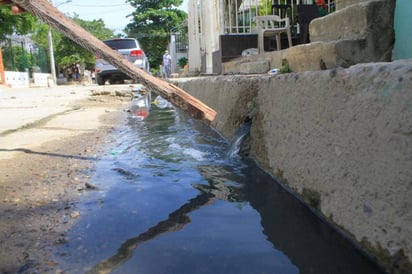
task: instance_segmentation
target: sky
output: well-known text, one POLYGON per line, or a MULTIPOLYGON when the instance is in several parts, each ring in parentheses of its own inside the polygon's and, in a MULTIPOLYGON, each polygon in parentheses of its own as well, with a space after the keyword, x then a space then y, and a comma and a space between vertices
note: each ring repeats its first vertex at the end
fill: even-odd
MULTIPOLYGON (((62 12, 71 16, 75 13, 78 14, 81 19, 89 21, 96 19, 103 19, 107 28, 112 29, 116 33, 122 32, 124 28, 130 21, 130 19, 125 17, 135 10, 124 0, 57 0, 53 0, 52 3, 62 12)), ((187 11, 188 0, 184 0, 182 5, 178 8, 187 11)))

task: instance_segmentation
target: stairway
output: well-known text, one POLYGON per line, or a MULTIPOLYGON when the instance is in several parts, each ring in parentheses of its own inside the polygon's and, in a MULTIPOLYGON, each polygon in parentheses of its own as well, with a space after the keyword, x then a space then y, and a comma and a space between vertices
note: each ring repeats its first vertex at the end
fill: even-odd
POLYGON ((363 1, 339 0, 337 4, 337 11, 326 16, 315 19, 310 23, 309 30, 311 43, 298 45, 284 50, 271 52, 239 58, 222 64, 222 74, 247 74, 262 73, 265 69, 280 68, 286 60, 291 70, 296 72, 311 71, 347 67, 360 63, 381 62, 390 62, 394 41, 394 35, 393 24, 395 0, 367 0, 363 1))

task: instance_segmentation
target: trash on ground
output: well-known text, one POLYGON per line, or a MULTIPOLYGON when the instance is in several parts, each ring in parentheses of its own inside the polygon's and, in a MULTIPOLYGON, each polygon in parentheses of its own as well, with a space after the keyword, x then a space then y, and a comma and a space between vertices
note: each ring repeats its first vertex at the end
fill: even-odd
POLYGON ((279 74, 280 70, 276 68, 269 70, 268 74, 270 75, 274 75, 279 74))
POLYGON ((153 104, 157 106, 158 108, 163 109, 168 108, 172 108, 172 104, 168 101, 162 97, 161 96, 157 96, 153 102, 153 104))

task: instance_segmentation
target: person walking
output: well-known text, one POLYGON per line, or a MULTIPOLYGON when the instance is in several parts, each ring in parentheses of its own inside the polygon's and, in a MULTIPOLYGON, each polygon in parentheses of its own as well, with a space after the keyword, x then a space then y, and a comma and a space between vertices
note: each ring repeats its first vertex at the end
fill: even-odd
POLYGON ((169 54, 168 50, 166 50, 164 55, 163 56, 163 63, 162 61, 163 69, 167 79, 170 78, 171 72, 171 62, 172 64, 171 56, 169 54))

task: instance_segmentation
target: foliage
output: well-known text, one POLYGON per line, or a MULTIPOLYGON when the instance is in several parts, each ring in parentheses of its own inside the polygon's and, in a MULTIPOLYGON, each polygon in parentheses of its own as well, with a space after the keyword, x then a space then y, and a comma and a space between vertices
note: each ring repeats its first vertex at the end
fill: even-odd
MULTIPOLYGON (((59 31, 52 30, 53 45, 56 64, 65 67, 75 63, 81 63, 85 65, 86 69, 94 69, 95 57, 93 53, 80 46, 67 37, 63 36, 59 31)), ((113 31, 105 27, 105 23, 102 19, 90 21, 86 21, 79 18, 78 14, 74 14, 72 18, 74 22, 75 22, 101 40, 108 39, 114 37, 113 31)), ((48 34, 49 26, 39 22, 36 27, 32 38, 37 44, 48 48, 48 34)))
MULTIPOLYGON (((33 28, 31 36, 31 38, 37 45, 42 47, 44 48, 48 48, 48 34, 49 26, 45 24, 40 21, 37 21, 33 28)), ((59 32, 53 31, 52 32, 53 41, 56 42, 60 39, 61 36, 59 32)))
MULTIPOLYGON (((75 43, 67 37, 62 36, 57 48, 56 53, 56 59, 58 63, 64 66, 67 66, 73 63, 84 63, 87 69, 93 69, 95 62, 95 57, 93 53, 75 43)), ((90 21, 86 21, 79 18, 76 13, 72 19, 79 25, 91 33, 96 37, 101 40, 102 40, 114 37, 113 31, 105 27, 105 23, 102 19, 90 21)))
POLYGON ((258 15, 262 16, 272 14, 272 0, 263 0, 260 5, 258 11, 258 15))
POLYGON ((290 73, 291 71, 291 69, 290 69, 288 61, 285 59, 283 59, 282 62, 282 66, 279 71, 279 73, 290 73))
POLYGON ((127 0, 136 10, 130 15, 132 18, 132 22, 126 26, 125 32, 129 37, 133 37, 138 39, 141 46, 149 56, 149 60, 152 68, 156 68, 161 64, 162 56, 169 43, 169 33, 171 29, 179 28, 188 15, 185 12, 176 8, 182 4, 183 0, 155 0, 151 1, 143 0, 127 0))
POLYGON ((183 57, 178 60, 178 65, 180 68, 184 68, 184 66, 188 63, 188 59, 185 57, 183 57))
MULTIPOLYGON (((259 8, 259 15, 267 15, 272 14, 272 0, 263 0, 260 5, 259 8)), ((282 0, 278 2, 276 0, 276 4, 284 5, 287 4, 285 0, 282 0)))
POLYGON ((24 71, 28 68, 32 66, 32 61, 34 57, 33 58, 31 54, 26 53, 21 46, 8 46, 3 48, 3 59, 5 70, 12 71, 24 71))
POLYGON ((33 27, 36 22, 36 18, 32 15, 28 13, 25 13, 18 15, 11 14, 10 7, 5 5, 0 5, 0 40, 4 40, 7 35, 16 34, 26 34, 31 31, 33 27))
MULTIPOLYGON (((77 63, 81 64, 86 63, 86 59, 80 56, 80 54, 76 53, 77 54, 73 54, 62 57, 59 63, 62 67, 68 67, 73 64, 77 63)), ((90 64, 86 64, 86 66, 90 66, 90 64)))
POLYGON ((319 211, 321 210, 321 194, 315 190, 308 188, 303 188, 302 193, 302 198, 308 203, 310 207, 319 211))

